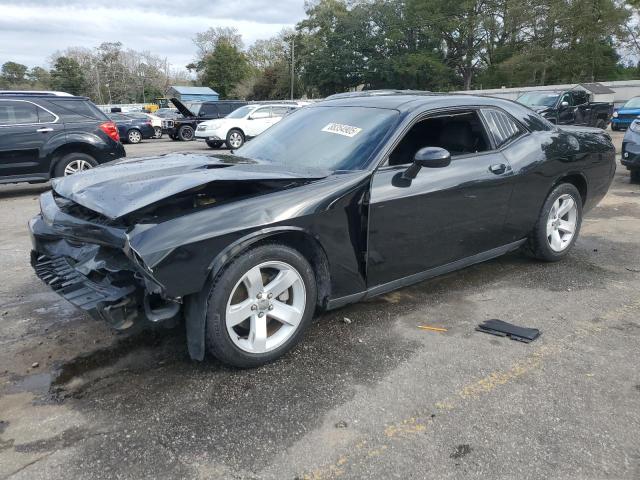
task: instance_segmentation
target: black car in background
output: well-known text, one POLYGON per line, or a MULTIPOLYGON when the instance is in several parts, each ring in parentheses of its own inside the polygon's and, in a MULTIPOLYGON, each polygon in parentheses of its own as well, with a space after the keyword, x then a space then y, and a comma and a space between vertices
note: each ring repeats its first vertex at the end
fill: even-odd
POLYGON ((215 119, 224 117, 236 109, 249 104, 246 101, 234 100, 210 101, 206 102, 192 102, 187 106, 176 98, 171 98, 171 102, 176 106, 182 117, 171 119, 167 119, 163 121, 163 133, 167 133, 173 140, 192 141, 195 137, 195 132, 197 125, 203 121, 215 119))
POLYGON ((59 92, 28 92, 0 91, 0 183, 39 182, 89 169, 99 164, 126 156, 116 125, 88 99, 59 92))
POLYGON ((108 116, 116 123, 120 137, 123 142, 134 144, 140 143, 144 139, 149 139, 155 137, 155 131, 149 118, 119 113, 112 113, 108 116))
POLYGON ((613 112, 613 103, 603 102, 594 102, 593 97, 589 92, 578 89, 563 91, 533 91, 525 93, 518 98, 518 102, 531 108, 552 123, 559 125, 579 125, 605 129, 613 112))

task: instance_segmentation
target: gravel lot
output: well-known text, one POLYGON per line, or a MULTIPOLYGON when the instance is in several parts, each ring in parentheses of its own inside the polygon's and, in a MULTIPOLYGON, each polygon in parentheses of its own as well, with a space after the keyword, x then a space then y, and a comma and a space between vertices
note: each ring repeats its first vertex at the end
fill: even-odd
MULTIPOLYGON (((640 479, 640 248, 640 186, 629 183, 629 174, 620 166, 608 196, 585 220, 578 244, 570 257, 559 264, 540 264, 516 253, 318 317, 300 347, 273 365, 245 372, 227 368, 212 360, 193 364, 187 357, 182 329, 116 335, 105 326, 85 318, 36 279, 28 263, 30 245, 25 222, 38 211, 37 197, 47 186, 0 186, 2 226, 0 268, 4 273, 0 288, 0 478, 23 479, 56 478, 241 478, 270 479, 389 478, 640 479), (473 331, 477 323, 492 317, 543 330, 543 336, 529 345, 473 331), (445 334, 417 329, 423 324, 445 327, 445 334)), ((162 140, 126 147, 130 157, 173 151, 209 151, 203 143, 162 140)))

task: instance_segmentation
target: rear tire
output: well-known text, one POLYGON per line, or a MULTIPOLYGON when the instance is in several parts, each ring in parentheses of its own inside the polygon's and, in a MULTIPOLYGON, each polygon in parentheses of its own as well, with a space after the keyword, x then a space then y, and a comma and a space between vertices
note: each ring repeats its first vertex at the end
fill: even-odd
POLYGON ((65 155, 56 162, 54 170, 54 177, 61 177, 66 176, 83 171, 88 170, 98 165, 98 162, 91 156, 87 154, 78 152, 74 152, 65 155))
POLYGON ((618 131, 619 129, 619 127, 615 124, 612 123, 611 126, 611 130, 614 131, 618 131))
POLYGON ((239 255, 220 273, 211 286, 206 319, 206 343, 208 352, 226 364, 241 368, 257 367, 273 361, 286 353, 300 341, 312 320, 317 298, 315 275, 308 261, 297 250, 278 244, 268 244, 251 249, 239 255))
POLYGON ((192 141, 194 137, 194 131, 192 127, 188 125, 183 125, 185 126, 181 126, 178 132, 178 138, 183 141, 192 141))
POLYGON ((630 171, 630 182, 633 183, 640 183, 640 171, 639 169, 635 169, 630 171))
POLYGON ((597 128, 606 129, 606 121, 603 119, 598 119, 596 123, 596 126, 597 128))
POLYGON ((162 128, 157 126, 155 127, 154 128, 154 137, 155 139, 159 139, 163 137, 162 128))
POLYGON ((537 222, 529 238, 528 245, 529 252, 536 258, 543 261, 552 262, 558 261, 565 257, 572 249, 578 237, 582 219, 582 199, 574 184, 564 183, 555 187, 548 196, 542 208, 537 222))
POLYGON ((128 143, 133 144, 137 144, 141 142, 143 138, 142 132, 136 129, 132 129, 127 132, 127 139, 128 143))

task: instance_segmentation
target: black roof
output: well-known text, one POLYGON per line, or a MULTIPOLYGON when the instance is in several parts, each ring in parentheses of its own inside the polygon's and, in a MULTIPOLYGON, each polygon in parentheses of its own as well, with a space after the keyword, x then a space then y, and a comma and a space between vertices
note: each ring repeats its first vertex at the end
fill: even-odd
POLYGON ((521 108, 521 105, 503 98, 466 94, 454 94, 408 91, 385 91, 384 93, 370 94, 363 92, 355 92, 350 95, 333 96, 309 106, 352 106, 393 109, 407 112, 426 107, 435 108, 440 108, 460 106, 500 106, 510 109, 515 105, 521 108))

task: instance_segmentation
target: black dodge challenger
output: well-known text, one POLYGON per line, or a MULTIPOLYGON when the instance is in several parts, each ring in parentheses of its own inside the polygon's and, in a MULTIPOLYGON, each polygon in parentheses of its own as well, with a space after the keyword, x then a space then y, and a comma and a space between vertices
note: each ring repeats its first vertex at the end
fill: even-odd
POLYGON ((171 154, 159 157, 118 161, 53 182, 53 190, 41 195, 41 213, 29 222, 33 242, 32 263, 37 275, 71 303, 121 330, 135 324, 173 322, 184 317, 190 357, 203 360, 206 351, 228 364, 243 367, 257 366, 278 358, 299 342, 316 309, 332 309, 523 248, 542 261, 557 261, 567 255, 577 239, 583 214, 597 204, 607 192, 615 171, 615 150, 608 135, 598 128, 556 127, 520 104, 497 98, 405 92, 369 92, 332 98, 298 110, 231 155, 171 154))

